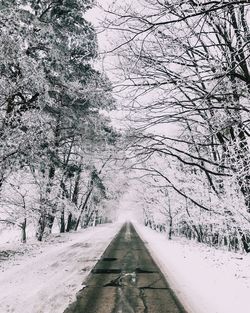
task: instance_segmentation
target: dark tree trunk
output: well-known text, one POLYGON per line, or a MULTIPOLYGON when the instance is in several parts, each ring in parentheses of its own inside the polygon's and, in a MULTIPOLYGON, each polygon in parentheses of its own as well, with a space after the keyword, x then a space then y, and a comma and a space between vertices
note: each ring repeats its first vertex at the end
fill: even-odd
POLYGON ((202 236, 199 231, 197 227, 195 226, 197 225, 192 225, 192 227, 196 235, 197 239, 197 241, 201 243, 202 241, 203 243, 202 236))
POLYGON ((69 232, 72 228, 72 213, 70 212, 68 216, 67 223, 66 232, 69 232))
POLYGON ((75 232, 78 228, 82 215, 87 205, 89 199, 93 190, 93 187, 91 187, 87 195, 80 211, 79 217, 78 218, 76 222, 75 229, 74 228, 75 232))
POLYGON ((60 233, 64 233, 65 231, 65 215, 64 208, 61 213, 60 222, 60 233))
POLYGON ((42 241, 42 240, 44 233, 46 223, 45 218, 46 220, 44 213, 42 213, 40 217, 38 222, 38 226, 37 230, 36 235, 38 241, 42 241))
POLYGON ((172 238, 173 228, 173 224, 172 217, 170 217, 169 226, 168 239, 171 240, 172 238))
POLYGON ((22 243, 26 243, 27 236, 26 235, 26 230, 27 220, 25 217, 24 220, 22 224, 21 223, 22 237, 21 239, 22 243))
POLYGON ((93 216, 94 212, 93 210, 92 212, 89 213, 91 214, 88 214, 84 223, 84 228, 87 228, 88 227, 91 220, 93 216))
POLYGON ((68 231, 73 230, 76 224, 76 220, 73 216, 71 212, 70 212, 68 216, 66 230, 66 232, 70 232, 68 231))
POLYGON ((79 186, 81 174, 81 167, 80 167, 77 174, 75 182, 75 184, 72 197, 72 202, 76 205, 77 205, 79 192, 79 186))
POLYGON ((52 210, 52 212, 48 214, 47 215, 45 219, 45 226, 48 231, 49 234, 51 234, 54 223, 55 217, 56 209, 55 206, 52 210))
POLYGON ((240 233, 241 237, 241 239, 243 246, 245 252, 248 253, 250 252, 250 237, 242 233, 240 233))

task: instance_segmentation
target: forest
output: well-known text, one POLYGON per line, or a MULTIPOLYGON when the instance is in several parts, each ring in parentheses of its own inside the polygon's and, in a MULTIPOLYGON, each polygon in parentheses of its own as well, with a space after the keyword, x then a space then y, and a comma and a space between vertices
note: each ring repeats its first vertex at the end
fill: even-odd
POLYGON ((160 232, 166 232, 170 240, 174 236, 184 237, 213 246, 235 251, 250 252, 250 149, 249 145, 250 79, 250 1, 164 0, 114 1, 110 4, 97 4, 92 0, 43 0, 7 0, 0 3, 0 81, 0 232, 15 228, 20 230, 21 240, 25 243, 30 233, 35 234, 38 241, 42 241, 56 226, 61 233, 116 220, 116 209, 128 190, 135 190, 134 211, 142 212, 144 224, 160 232), (84 16, 97 5, 105 12, 97 30, 84 16), (122 112, 127 124, 127 128, 121 127, 111 119, 115 112, 122 112), (105 32, 110 39, 109 48, 105 52, 98 38, 100 32, 105 32), (104 72, 96 65, 104 54, 113 64, 110 71, 110 65, 103 62, 104 72))
POLYGON ((241 250, 249 252, 250 235, 249 231, 250 195, 249 138, 249 99, 250 85, 249 58, 250 54, 249 1, 178 1, 145 0, 125 5, 122 1, 106 10, 109 15, 104 25, 119 34, 120 40, 116 47, 119 57, 118 67, 123 76, 115 89, 129 97, 125 109, 129 110, 129 118, 134 128, 132 132, 129 158, 133 163, 132 168, 138 171, 142 171, 140 191, 145 224, 159 231, 167 231, 170 239, 172 235, 181 236, 214 246, 236 251, 241 250))
POLYGON ((108 115, 104 113, 115 108, 115 104, 111 83, 106 75, 94 69, 93 61, 97 56, 98 47, 95 29, 84 17, 85 12, 93 5, 93 1, 27 1, 6 1, 1 4, 1 39, 0 130, 1 159, 0 184, 1 193, 0 198, 1 215, 0 220, 1 227, 15 227, 20 229, 22 242, 26 241, 28 231, 35 232, 37 238, 40 242, 45 234, 50 234, 54 224, 58 225, 60 232, 75 230, 80 226, 85 227, 111 220, 109 209, 119 193, 115 185, 115 179, 110 183, 110 178, 115 167, 114 156, 118 150, 117 142, 120 136, 111 125, 108 115))

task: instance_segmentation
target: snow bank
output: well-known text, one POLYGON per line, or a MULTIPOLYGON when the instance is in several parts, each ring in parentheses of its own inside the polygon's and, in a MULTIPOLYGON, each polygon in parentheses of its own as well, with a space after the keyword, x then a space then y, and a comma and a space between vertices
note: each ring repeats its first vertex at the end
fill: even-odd
POLYGON ((69 303, 75 300, 76 293, 84 287, 83 283, 89 273, 121 226, 121 224, 111 224, 100 226, 75 233, 62 235, 63 241, 53 242, 53 246, 45 243, 34 247, 33 252, 22 256, 17 255, 15 262, 8 262, 8 266, 6 266, 7 262, 0 267, 1 271, 0 278, 0 312, 25 313, 62 313, 69 303))
POLYGON ((176 239, 169 241, 164 234, 160 234, 143 226, 136 224, 135 227, 141 237, 146 243, 147 247, 169 282, 170 285, 186 308, 188 312, 193 313, 236 313, 234 312, 246 313, 250 312, 249 305, 250 281, 250 255, 240 254, 215 249, 202 244, 195 243, 184 239, 176 239))

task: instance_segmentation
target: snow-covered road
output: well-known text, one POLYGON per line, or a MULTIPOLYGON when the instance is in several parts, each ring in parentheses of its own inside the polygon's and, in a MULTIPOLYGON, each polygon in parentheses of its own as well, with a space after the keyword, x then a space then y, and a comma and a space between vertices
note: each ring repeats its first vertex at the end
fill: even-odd
POLYGON ((111 224, 89 229, 72 234, 65 234, 67 240, 64 242, 60 242, 39 251, 39 248, 33 256, 22 256, 17 258, 14 265, 5 269, 3 267, 0 276, 0 312, 5 313, 9 312, 18 313, 61 313, 75 298, 76 294, 83 286, 83 282, 112 239, 121 227, 121 224, 111 224))

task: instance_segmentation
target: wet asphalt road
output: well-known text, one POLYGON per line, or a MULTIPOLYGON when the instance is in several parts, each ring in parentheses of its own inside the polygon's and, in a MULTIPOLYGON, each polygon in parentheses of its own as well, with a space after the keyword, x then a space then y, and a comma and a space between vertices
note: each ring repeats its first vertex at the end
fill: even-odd
POLYGON ((86 287, 78 293, 76 302, 70 305, 63 313, 186 313, 182 306, 178 301, 158 268, 152 259, 143 242, 136 232, 132 224, 126 223, 121 230, 106 250, 100 260, 92 271, 86 283, 86 287))

